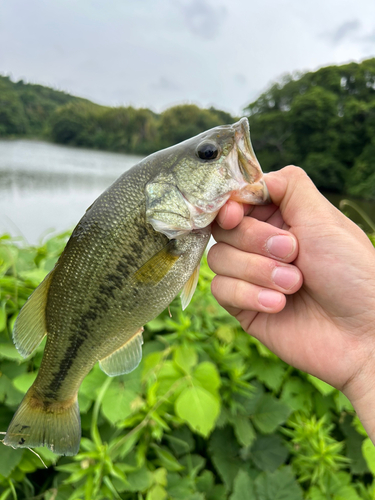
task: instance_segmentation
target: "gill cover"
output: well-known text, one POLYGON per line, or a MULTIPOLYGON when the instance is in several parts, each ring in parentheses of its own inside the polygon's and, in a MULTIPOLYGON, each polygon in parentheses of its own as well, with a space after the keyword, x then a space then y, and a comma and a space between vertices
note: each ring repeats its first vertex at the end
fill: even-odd
POLYGON ((251 204, 266 204, 270 201, 266 185, 263 180, 263 173, 254 153, 251 143, 247 118, 242 118, 238 123, 216 127, 166 150, 175 160, 165 172, 162 168, 160 174, 146 185, 146 218, 156 231, 163 233, 170 239, 179 237, 193 230, 201 229, 208 226, 228 199, 251 204))

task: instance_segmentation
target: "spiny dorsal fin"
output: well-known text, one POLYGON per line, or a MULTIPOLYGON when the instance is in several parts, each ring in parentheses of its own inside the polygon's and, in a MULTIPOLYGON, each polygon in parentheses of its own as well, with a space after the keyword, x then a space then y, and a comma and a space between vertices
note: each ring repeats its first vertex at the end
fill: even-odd
POLYGON ((45 314, 48 292, 53 274, 52 270, 45 278, 40 285, 36 288, 22 308, 16 320, 13 331, 13 340, 16 347, 20 354, 24 357, 28 357, 36 349, 43 339, 47 332, 46 327, 45 314))
POLYGON ((168 244, 157 253, 142 266, 134 275, 134 279, 145 284, 158 284, 170 270, 178 259, 179 255, 171 253, 175 243, 172 239, 168 244))
POLYGON ((187 306, 188 306, 195 291, 198 281, 200 266, 200 264, 198 264, 189 279, 185 284, 183 288, 180 297, 183 311, 184 310, 185 310, 187 306))
POLYGON ((114 376, 129 373, 135 369, 140 363, 142 356, 142 352, 143 336, 142 338, 143 326, 128 340, 117 350, 105 358, 101 359, 99 363, 100 368, 109 376, 114 376))

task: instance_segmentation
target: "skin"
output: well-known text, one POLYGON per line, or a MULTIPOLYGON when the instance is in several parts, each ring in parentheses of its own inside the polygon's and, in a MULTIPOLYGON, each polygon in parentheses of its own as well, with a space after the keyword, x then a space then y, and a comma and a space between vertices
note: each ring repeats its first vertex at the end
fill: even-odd
POLYGON ((266 182, 274 205, 260 207, 250 207, 230 201, 222 208, 213 226, 213 235, 217 242, 208 253, 208 264, 217 275, 212 282, 212 292, 220 304, 237 318, 244 330, 258 339, 286 362, 321 379, 339 389, 349 398, 371 439, 375 442, 375 249, 363 231, 334 207, 322 196, 301 168, 290 166, 266 176, 266 182))

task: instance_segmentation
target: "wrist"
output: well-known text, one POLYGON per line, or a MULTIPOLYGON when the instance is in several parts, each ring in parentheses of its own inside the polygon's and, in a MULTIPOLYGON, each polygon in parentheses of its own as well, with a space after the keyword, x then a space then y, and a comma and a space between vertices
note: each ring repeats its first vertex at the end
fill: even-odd
POLYGON ((375 383, 374 385, 375 375, 374 370, 372 370, 367 373, 361 370, 361 372, 351 381, 346 384, 342 391, 352 404, 355 410, 357 415, 366 431, 369 437, 375 446, 375 383))

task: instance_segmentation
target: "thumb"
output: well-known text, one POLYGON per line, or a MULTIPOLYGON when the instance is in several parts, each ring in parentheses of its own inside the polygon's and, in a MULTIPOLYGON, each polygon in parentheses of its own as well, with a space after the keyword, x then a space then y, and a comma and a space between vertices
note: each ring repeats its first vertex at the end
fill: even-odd
POLYGON ((265 175, 265 181, 267 185, 271 199, 275 205, 279 206, 283 219, 289 226, 303 225, 307 226, 317 221, 322 217, 327 217, 328 213, 333 213, 335 210, 328 200, 321 194, 303 169, 295 166, 288 166, 278 171, 269 173, 265 175))

